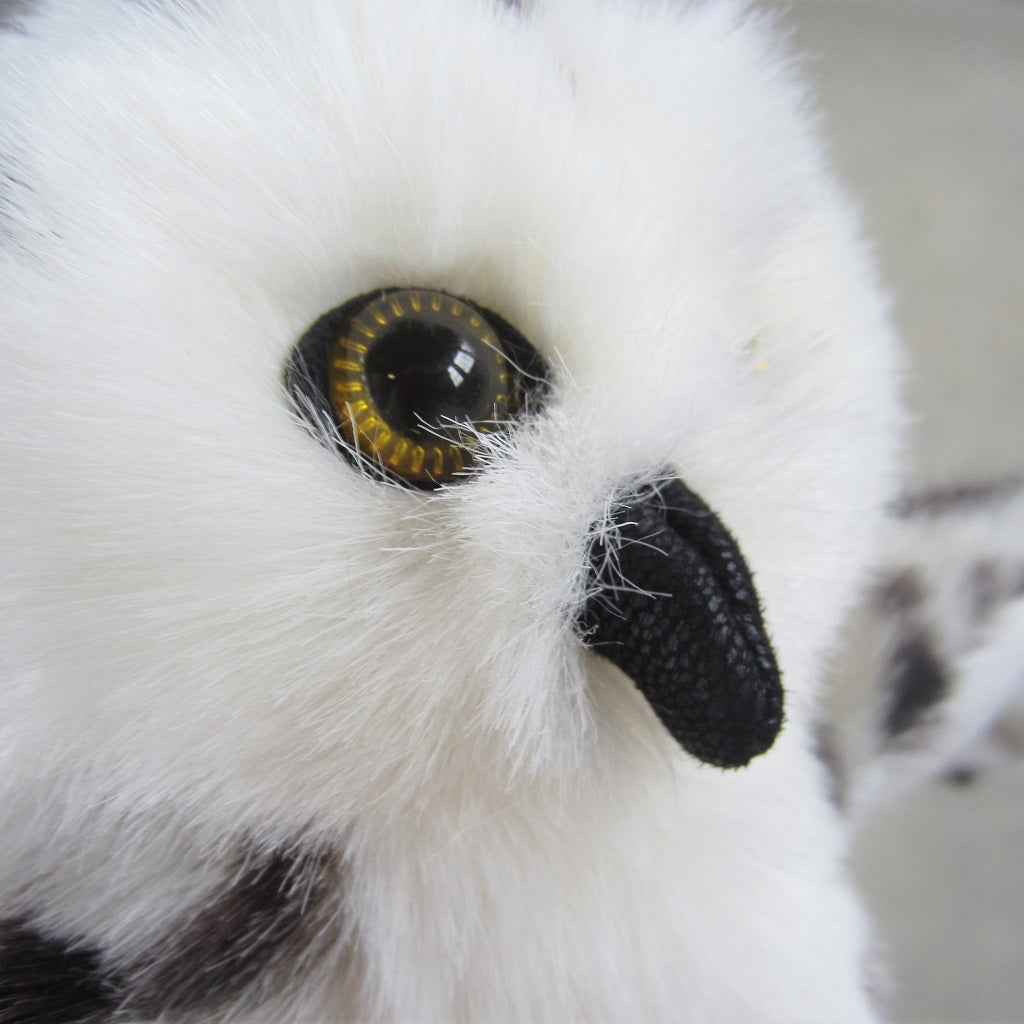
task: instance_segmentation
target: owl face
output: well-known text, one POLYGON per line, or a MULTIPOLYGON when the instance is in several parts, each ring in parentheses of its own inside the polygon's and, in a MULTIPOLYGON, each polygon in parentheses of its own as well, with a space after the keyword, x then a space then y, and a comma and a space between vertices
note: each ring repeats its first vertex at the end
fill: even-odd
MULTIPOLYGON (((622 694, 604 708, 597 657, 589 648, 596 540, 622 527, 637 493, 679 479, 726 528, 754 579, 769 638, 799 709, 807 667, 829 634, 867 537, 866 514, 884 485, 891 404, 888 347, 844 218, 795 113, 791 84, 765 77, 751 32, 724 33, 736 15, 719 5, 661 22, 622 5, 581 13, 561 2, 527 13, 459 2, 375 22, 358 7, 309 12, 308 32, 275 5, 219 6, 172 26, 164 13, 138 14, 82 36, 14 123, 28 189, 14 192, 14 242, 6 247, 10 434, 23 481, 7 519, 17 578, 42 598, 20 601, 12 661, 23 678, 52 680, 68 701, 23 699, 36 727, 64 732, 85 715, 89 747, 158 787, 214 785, 241 809, 253 795, 311 814, 407 786, 468 771, 572 774, 618 716, 660 743, 659 723, 622 694), (328 368, 364 357, 331 337, 310 392, 285 385, 307 356, 301 341, 332 310, 377 295, 350 334, 361 340, 406 301, 405 323, 433 314, 435 336, 464 337, 477 403, 428 383, 403 399, 399 386, 426 356, 429 331, 372 351, 380 420, 420 463, 418 481, 351 421, 366 371, 328 368), (452 315, 452 301, 492 333, 452 315)), ((618 587, 650 591, 621 567, 614 542, 601 555, 618 587)), ((461 374, 442 340, 434 373, 461 374)))
POLYGON ((754 780, 801 749, 812 720, 816 667, 858 580, 892 470, 896 413, 893 345, 856 228, 804 122, 799 89, 768 53, 762 26, 719 2, 681 11, 552 0, 522 9, 479 2, 283 4, 259 1, 136 10, 98 2, 81 16, 54 11, 5 43, 5 169, 0 287, 3 346, 4 710, 2 772, 12 790, 52 786, 52 807, 102 806, 117 815, 164 814, 225 834, 312 829, 340 836, 353 822, 496 808, 538 792, 566 801, 671 766, 700 790, 733 785, 707 765, 742 765, 754 780))

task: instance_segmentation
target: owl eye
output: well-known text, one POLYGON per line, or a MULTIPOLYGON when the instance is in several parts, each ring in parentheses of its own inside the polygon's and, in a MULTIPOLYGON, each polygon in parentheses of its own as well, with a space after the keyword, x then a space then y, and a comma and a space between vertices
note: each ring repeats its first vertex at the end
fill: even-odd
POLYGON ((286 372, 286 384, 302 409, 331 416, 345 444, 344 453, 376 468, 383 475, 417 487, 433 488, 460 478, 474 467, 474 451, 484 435, 511 430, 516 416, 523 413, 531 396, 539 396, 546 387, 546 370, 540 356, 502 317, 442 291, 393 288, 357 297, 328 312, 312 325, 296 346, 286 372))

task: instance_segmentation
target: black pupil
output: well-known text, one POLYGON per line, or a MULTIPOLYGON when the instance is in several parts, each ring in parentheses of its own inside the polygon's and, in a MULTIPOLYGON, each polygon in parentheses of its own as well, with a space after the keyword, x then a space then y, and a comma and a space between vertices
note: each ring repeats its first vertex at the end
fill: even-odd
POLYGON ((391 428, 410 435, 432 436, 451 428, 454 423, 479 422, 494 418, 495 397, 502 391, 498 359, 483 343, 431 318, 422 316, 397 322, 372 347, 366 358, 365 374, 374 402, 391 428))

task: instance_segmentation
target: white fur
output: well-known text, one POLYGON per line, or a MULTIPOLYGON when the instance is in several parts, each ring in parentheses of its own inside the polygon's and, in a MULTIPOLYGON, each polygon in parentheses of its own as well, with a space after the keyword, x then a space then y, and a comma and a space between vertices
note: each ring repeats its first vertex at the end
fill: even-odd
POLYGON ((820 666, 869 559, 880 510, 892 487, 897 412, 895 348, 855 221, 822 160, 796 83, 764 22, 733 5, 541 0, 521 15, 480 0, 219 0, 155 10, 84 0, 52 4, 0 49, 0 159, 11 160, 0 228, 2 638, 0 901, 127 962, 190 902, 208 897, 240 836, 268 844, 306 834, 344 849, 345 881, 336 951, 270 1002, 230 1018, 249 1021, 506 1020, 871 1021, 862 982, 870 935, 842 867, 844 839, 810 746, 820 666), (573 630, 590 530, 623 486, 658 475, 667 463, 722 516, 752 566, 787 690, 786 727, 772 750, 739 772, 703 767, 678 748, 627 679, 581 646, 573 630), (480 478, 430 494, 389 487, 361 475, 302 429, 282 390, 282 369, 299 334, 323 311, 376 286, 442 287, 502 313, 555 367, 552 399, 480 478))

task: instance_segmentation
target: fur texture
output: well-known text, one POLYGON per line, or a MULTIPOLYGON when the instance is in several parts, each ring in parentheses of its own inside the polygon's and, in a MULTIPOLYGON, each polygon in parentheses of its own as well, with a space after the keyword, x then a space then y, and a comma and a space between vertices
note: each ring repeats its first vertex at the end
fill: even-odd
MULTIPOLYGON (((821 157, 800 88, 764 21, 735 5, 553 0, 511 7, 480 0, 219 0, 141 5, 72 0, 48 5, 0 42, 0 402, 2 601, 0 745, 0 965, 34 949, 43 964, 92 965, 88 1012, 53 1020, 345 1021, 506 1020, 868 1021, 869 930, 841 865, 846 837, 814 750, 822 662, 862 581, 895 474, 898 356, 856 221, 821 157), (751 568, 786 692, 785 726, 771 750, 736 772, 707 767, 681 749, 628 679, 583 644, 577 625, 594 537, 668 466, 723 519, 751 568), (290 404, 281 379, 297 339, 319 315, 351 297, 387 285, 439 287, 494 309, 527 337, 552 368, 551 394, 470 480, 425 493, 384 484, 324 447, 290 404)), ((32 1021, 8 990, 0 1021, 32 1021)))

